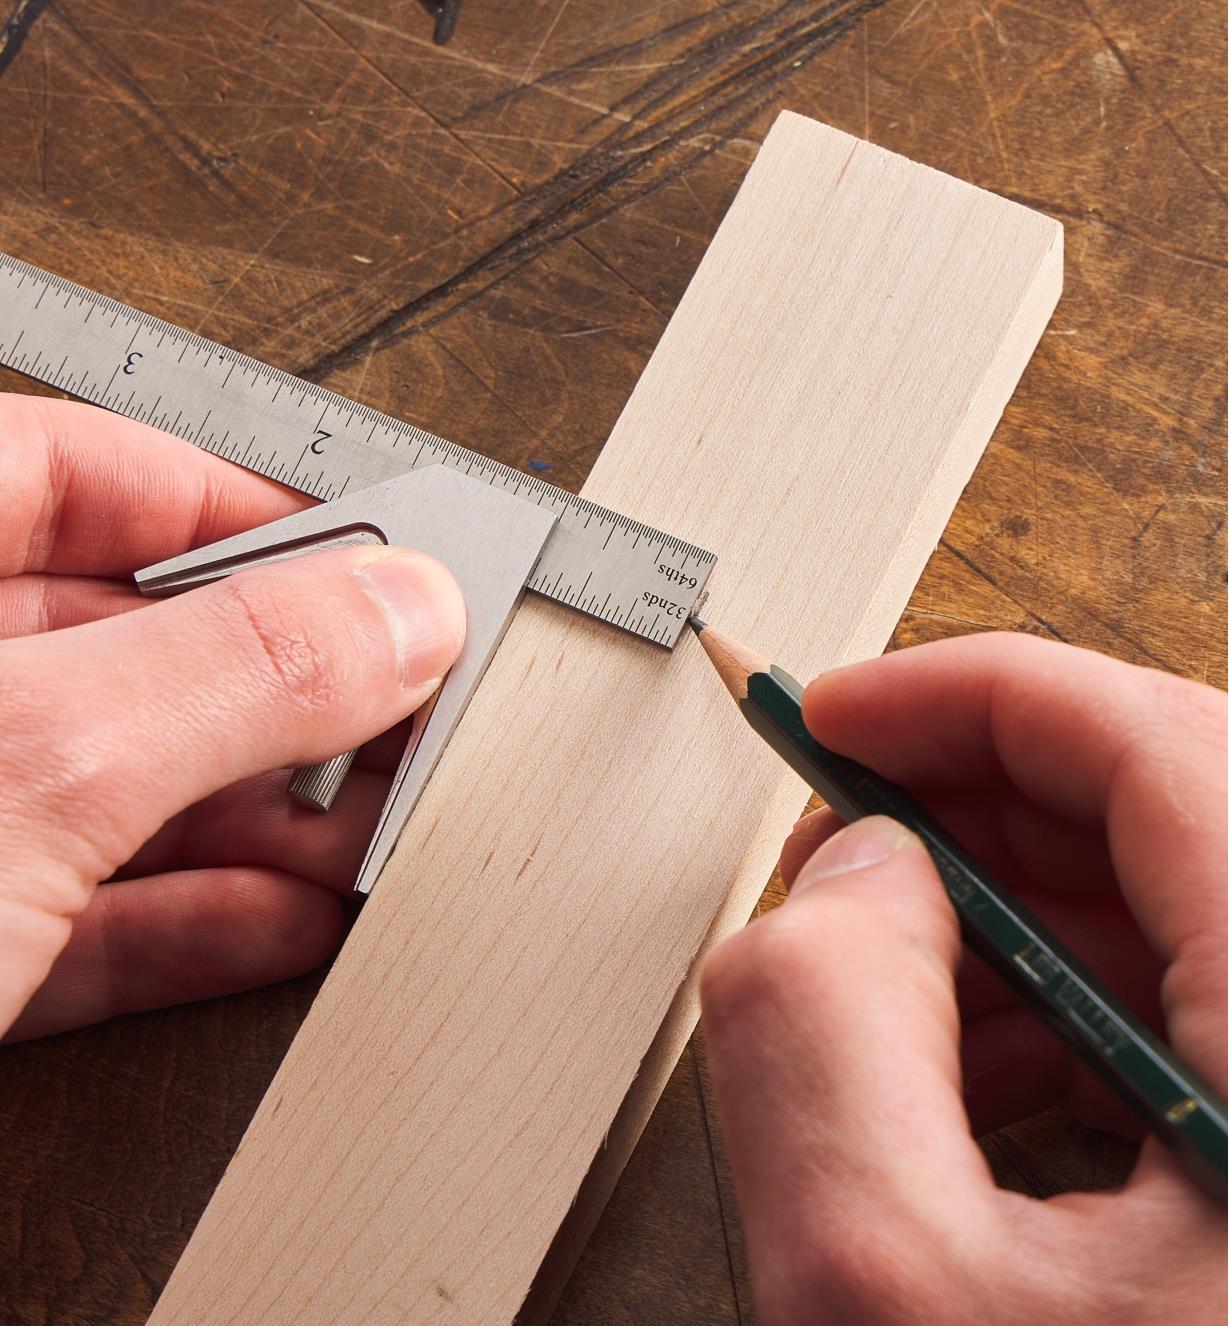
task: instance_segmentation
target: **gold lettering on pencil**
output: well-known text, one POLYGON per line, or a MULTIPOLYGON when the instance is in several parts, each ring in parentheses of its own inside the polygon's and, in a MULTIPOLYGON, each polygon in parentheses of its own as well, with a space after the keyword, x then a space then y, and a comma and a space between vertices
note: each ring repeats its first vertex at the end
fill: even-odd
POLYGON ((1046 984, 1058 973, 1059 968, 1052 958, 1034 942, 1031 942, 1014 955, 1014 961, 1031 977, 1040 984, 1046 984))

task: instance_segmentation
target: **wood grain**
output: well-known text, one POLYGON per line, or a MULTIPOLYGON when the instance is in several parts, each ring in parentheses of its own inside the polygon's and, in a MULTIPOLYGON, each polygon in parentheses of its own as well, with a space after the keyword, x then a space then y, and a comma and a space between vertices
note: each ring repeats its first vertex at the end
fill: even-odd
MULTIPOLYGON (((536 600, 523 606, 154 1312, 156 1324, 511 1321, 634 1079, 635 1116, 607 1152, 624 1161, 693 1028, 697 1011, 688 976, 708 944, 747 916, 805 794, 772 753, 754 749, 694 641, 670 656, 536 600), (642 1063, 666 1019, 653 1064, 642 1063)), ((589 498, 667 525, 720 551, 711 604, 725 627, 812 672, 881 650, 1049 317, 1061 287, 1061 228, 1049 219, 800 116, 782 114, 766 141, 583 490, 589 498)))
MULTIPOLYGON (((894 646, 993 627, 1031 631, 1224 685, 1225 7, 1213 0, 1162 10, 1145 0, 797 3, 793 0, 687 0, 664 7, 484 0, 467 6, 450 47, 433 47, 430 21, 414 0, 182 0, 0 0, 0 23, 13 18, 0 60, 0 247, 299 372, 335 358, 318 376, 331 386, 518 466, 549 464, 546 476, 576 490, 605 440, 774 115, 788 105, 1063 219, 1067 230, 1066 288, 1057 314, 895 631, 894 646)), ((0 1052, 0 1297, 14 1326, 138 1326, 146 1317, 316 991, 317 974, 272 989, 140 1015, 0 1052)), ((746 1262, 697 1033, 554 1312, 553 1326, 748 1323, 746 1262)), ((1058 1117, 988 1140, 1001 1180, 1035 1193, 1117 1183, 1126 1171, 1121 1151, 1058 1117)), ((30 391, 24 380, 0 372, 0 388, 30 391)))

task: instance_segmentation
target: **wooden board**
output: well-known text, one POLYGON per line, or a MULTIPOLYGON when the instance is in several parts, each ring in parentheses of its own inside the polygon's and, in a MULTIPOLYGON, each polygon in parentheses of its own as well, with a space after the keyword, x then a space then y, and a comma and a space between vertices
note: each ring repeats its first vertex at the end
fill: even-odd
MULTIPOLYGON (((713 933, 746 916, 804 794, 747 732, 694 646, 670 655, 536 600, 522 610, 209 1206, 152 1319, 156 1323, 504 1322, 512 1318, 657 1033, 665 1026, 617 1139, 616 1162, 628 1151, 695 1018, 693 998, 676 999, 713 933)), ((768 138, 584 489, 587 496, 679 531, 721 553, 710 609, 723 626, 807 674, 881 649, 1053 308, 1061 283, 1061 230, 1053 221, 798 116, 783 115, 768 138)))

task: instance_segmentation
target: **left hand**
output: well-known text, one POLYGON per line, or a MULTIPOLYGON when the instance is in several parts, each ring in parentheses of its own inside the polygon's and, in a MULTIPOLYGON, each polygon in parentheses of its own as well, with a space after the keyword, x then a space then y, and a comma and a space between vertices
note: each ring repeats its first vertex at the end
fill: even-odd
POLYGON ((326 815, 298 808, 287 799, 288 769, 351 749, 405 718, 436 688, 462 645, 465 606, 450 573, 431 557, 384 547, 325 552, 246 572, 176 598, 148 604, 130 581, 141 567, 291 513, 308 500, 167 435, 89 406, 0 393, 0 486, 5 502, 0 557, 0 1031, 18 1039, 59 1031, 121 1013, 203 998, 288 978, 320 963, 342 932, 340 893, 350 889, 399 753, 394 739, 364 752, 326 815))

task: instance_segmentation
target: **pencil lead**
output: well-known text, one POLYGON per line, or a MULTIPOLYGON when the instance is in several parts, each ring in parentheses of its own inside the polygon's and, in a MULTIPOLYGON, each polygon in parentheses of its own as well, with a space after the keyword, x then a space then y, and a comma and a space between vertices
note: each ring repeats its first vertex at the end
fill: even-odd
POLYGON ((692 613, 687 619, 687 623, 693 630, 697 636, 707 627, 707 623, 692 613))

